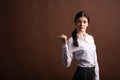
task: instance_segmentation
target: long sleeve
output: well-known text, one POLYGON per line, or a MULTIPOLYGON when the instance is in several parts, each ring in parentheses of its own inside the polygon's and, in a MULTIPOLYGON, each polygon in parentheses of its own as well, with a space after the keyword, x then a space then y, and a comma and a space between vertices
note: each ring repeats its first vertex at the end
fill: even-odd
POLYGON ((96 47, 95 42, 93 36, 92 39, 93 37, 93 42, 95 49, 95 57, 94 55, 95 59, 95 80, 100 80, 99 75, 99 68, 97 56, 96 47))
POLYGON ((95 60, 96 58, 95 63, 95 80, 100 80, 99 77, 99 67, 97 59, 97 54, 95 54, 95 60))
POLYGON ((68 44, 62 46, 62 62, 66 67, 70 67, 73 57, 71 46, 70 44, 71 44, 69 40, 68 39, 68 44))

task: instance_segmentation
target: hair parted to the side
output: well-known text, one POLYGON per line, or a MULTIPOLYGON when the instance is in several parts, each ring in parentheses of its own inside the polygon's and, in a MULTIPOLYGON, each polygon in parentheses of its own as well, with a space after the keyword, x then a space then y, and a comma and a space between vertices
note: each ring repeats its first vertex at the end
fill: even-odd
MULTIPOLYGON (((86 17, 88 19, 88 23, 90 23, 89 17, 88 13, 84 11, 82 11, 78 12, 75 16, 74 23, 76 23, 77 19, 80 17, 86 17)), ((73 44, 74 47, 78 47, 79 45, 77 39, 77 29, 76 29, 72 32, 73 44)))

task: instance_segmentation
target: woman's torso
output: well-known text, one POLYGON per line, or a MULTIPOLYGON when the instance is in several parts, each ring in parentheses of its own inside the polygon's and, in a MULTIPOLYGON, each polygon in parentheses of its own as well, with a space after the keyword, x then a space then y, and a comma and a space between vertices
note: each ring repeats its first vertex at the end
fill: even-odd
MULTIPOLYGON (((78 40, 77 38, 79 46, 77 47, 73 47, 72 45, 73 54, 77 60, 78 64, 78 66, 85 67, 93 67, 95 65, 95 61, 96 47, 94 43, 94 40, 92 36, 88 34, 87 34, 84 40, 80 37, 78 37, 78 40)), ((71 39, 72 41, 72 38, 71 39)))

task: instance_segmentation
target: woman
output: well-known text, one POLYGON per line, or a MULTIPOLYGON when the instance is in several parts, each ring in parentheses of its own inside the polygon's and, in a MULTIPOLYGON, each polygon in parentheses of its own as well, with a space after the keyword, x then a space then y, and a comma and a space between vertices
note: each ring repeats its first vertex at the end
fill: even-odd
POLYGON ((66 35, 62 34, 59 38, 63 43, 62 60, 63 64, 67 67, 69 67, 71 64, 73 58, 73 54, 77 60, 78 63, 77 68, 72 80, 99 80, 99 68, 97 59, 96 48, 93 37, 89 34, 86 31, 89 24, 90 23, 88 14, 84 11, 80 11, 82 12, 77 13, 75 17, 74 22, 76 27, 74 31, 72 33, 72 38, 71 36, 68 40, 66 35))

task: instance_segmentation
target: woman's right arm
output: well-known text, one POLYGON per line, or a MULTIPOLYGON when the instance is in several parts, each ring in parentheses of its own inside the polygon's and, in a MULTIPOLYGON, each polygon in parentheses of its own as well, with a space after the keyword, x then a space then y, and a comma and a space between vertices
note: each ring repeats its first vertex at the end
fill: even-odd
POLYGON ((62 41, 63 44, 62 49, 62 62, 66 67, 70 67, 72 60, 73 57, 72 50, 71 46, 72 48, 71 44, 72 42, 70 38, 67 40, 67 36, 63 34, 58 38, 62 41))
POLYGON ((70 49, 70 45, 68 44, 64 45, 62 47, 62 62, 66 67, 70 67, 73 57, 73 55, 70 49))

